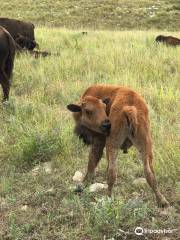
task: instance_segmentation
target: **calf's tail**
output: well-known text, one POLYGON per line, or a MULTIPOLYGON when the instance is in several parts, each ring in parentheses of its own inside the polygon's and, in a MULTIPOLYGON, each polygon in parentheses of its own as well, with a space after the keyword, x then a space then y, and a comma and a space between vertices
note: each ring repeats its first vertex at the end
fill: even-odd
POLYGON ((125 116, 129 130, 131 135, 134 137, 137 131, 138 123, 137 114, 137 110, 135 106, 127 106, 123 107, 123 112, 125 116))

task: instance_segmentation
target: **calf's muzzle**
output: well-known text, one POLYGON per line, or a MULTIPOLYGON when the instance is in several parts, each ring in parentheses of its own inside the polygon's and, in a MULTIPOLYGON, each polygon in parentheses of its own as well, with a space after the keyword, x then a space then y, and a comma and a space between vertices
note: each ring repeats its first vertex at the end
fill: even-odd
POLYGON ((101 127, 101 131, 106 135, 108 135, 110 133, 111 125, 110 121, 107 119, 103 121, 101 127))

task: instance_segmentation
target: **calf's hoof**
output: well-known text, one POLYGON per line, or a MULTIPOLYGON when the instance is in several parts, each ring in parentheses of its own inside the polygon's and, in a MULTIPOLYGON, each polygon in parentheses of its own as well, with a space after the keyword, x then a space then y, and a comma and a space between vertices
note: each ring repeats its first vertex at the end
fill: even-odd
POLYGON ((84 186, 86 187, 93 183, 94 181, 94 174, 90 175, 89 173, 88 175, 86 175, 83 181, 84 186))
POLYGON ((169 202, 165 199, 165 197, 160 198, 162 199, 157 199, 157 201, 158 207, 165 208, 171 207, 170 206, 169 202))
POLYGON ((81 184, 80 186, 80 184, 76 186, 74 190, 74 193, 77 194, 81 194, 83 192, 84 188, 85 187, 81 184))
POLYGON ((107 194, 108 198, 112 198, 112 189, 109 189, 108 187, 107 194))
POLYGON ((3 100, 2 102, 4 106, 6 106, 10 104, 8 100, 6 99, 7 100, 3 100))

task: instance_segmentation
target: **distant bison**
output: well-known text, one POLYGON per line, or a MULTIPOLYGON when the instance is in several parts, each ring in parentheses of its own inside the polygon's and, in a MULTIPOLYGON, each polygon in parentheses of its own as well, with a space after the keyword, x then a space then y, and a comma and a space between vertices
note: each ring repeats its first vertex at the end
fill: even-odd
POLYGON ((10 87, 10 83, 12 75, 13 67, 14 63, 15 51, 15 42, 7 30, 2 27, 0 27, 0 83, 2 86, 4 96, 3 97, 3 101, 4 101, 8 100, 9 96, 10 87))
POLYGON ((161 42, 167 45, 174 46, 180 45, 180 39, 176 38, 177 37, 167 36, 160 35, 156 37, 156 42, 161 42))
POLYGON ((85 31, 84 31, 80 33, 82 33, 82 35, 86 35, 89 34, 85 31))
POLYGON ((32 50, 38 45, 35 40, 34 33, 34 28, 35 28, 33 24, 29 22, 22 21, 14 19, 4 18, 0 18, 0 26, 4 27, 11 35, 16 42, 23 48, 25 48, 29 50, 32 50))
POLYGON ((119 147, 120 148, 127 152, 128 148, 134 145, 140 153, 143 161, 145 175, 148 183, 156 195, 157 202, 161 207, 169 206, 168 202, 159 190, 155 177, 153 166, 152 141, 151 139, 150 126, 148 114, 148 109, 144 99, 135 92, 129 88, 121 86, 101 85, 93 85, 86 90, 80 99, 79 104, 69 104, 67 107, 73 114, 74 119, 76 123, 75 131, 78 136, 83 139, 86 143, 91 145, 91 150, 89 156, 88 170, 84 180, 86 184, 93 179, 96 166, 101 159, 104 147, 106 147, 106 152, 108 163, 108 172, 107 170, 108 178, 108 194, 110 197, 112 193, 112 189, 116 179, 117 157, 119 147))

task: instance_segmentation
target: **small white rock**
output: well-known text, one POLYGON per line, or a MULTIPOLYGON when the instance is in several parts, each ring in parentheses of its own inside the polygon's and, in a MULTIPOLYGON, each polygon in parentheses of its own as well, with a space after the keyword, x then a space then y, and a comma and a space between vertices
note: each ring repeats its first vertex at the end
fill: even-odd
POLYGON ((80 171, 76 171, 72 179, 73 179, 74 182, 82 182, 83 180, 83 175, 80 171))
POLYGON ((35 172, 39 171, 40 167, 41 166, 37 166, 31 170, 33 171, 31 172, 35 172))
POLYGON ((36 176, 39 172, 40 170, 40 166, 36 166, 36 167, 32 169, 32 175, 36 176))
POLYGON ((54 188, 53 187, 49 189, 45 192, 50 195, 55 195, 55 193, 56 193, 54 188))
POLYGON ((133 185, 138 186, 143 186, 147 184, 147 183, 146 179, 141 177, 142 178, 138 178, 133 181, 133 185))
POLYGON ((27 211, 28 207, 28 205, 23 205, 21 208, 22 211, 27 211))
POLYGON ((51 174, 52 172, 52 167, 50 162, 45 162, 43 165, 43 170, 46 172, 44 173, 51 174))
POLYGON ((137 192, 133 192, 132 195, 133 197, 137 198, 141 195, 137 192))
POLYGON ((91 185, 90 186, 89 188, 90 192, 96 192, 103 189, 107 189, 108 187, 108 185, 107 184, 99 183, 95 183, 91 185))

